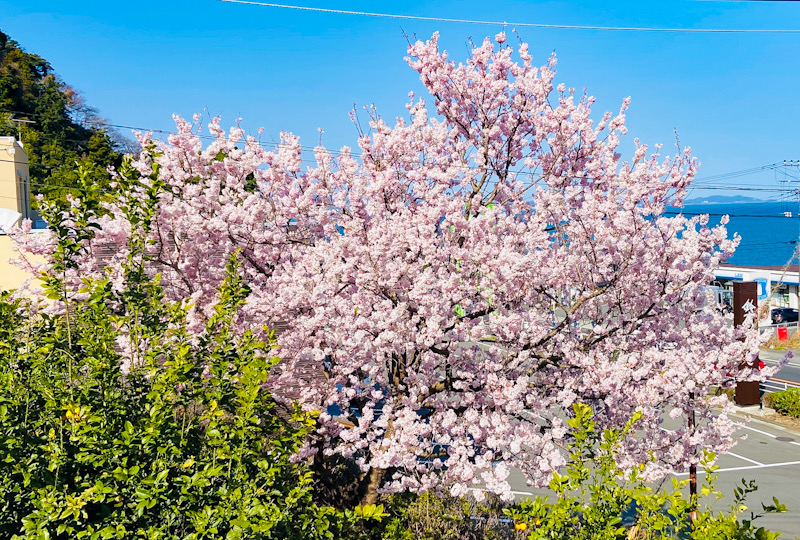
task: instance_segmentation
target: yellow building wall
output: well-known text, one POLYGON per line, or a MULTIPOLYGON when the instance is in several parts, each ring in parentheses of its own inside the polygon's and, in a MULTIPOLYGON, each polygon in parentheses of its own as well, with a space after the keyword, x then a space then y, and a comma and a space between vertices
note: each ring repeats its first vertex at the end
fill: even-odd
POLYGON ((29 273, 20 269, 9 262, 10 259, 17 259, 20 255, 13 250, 13 241, 8 235, 0 235, 0 290, 9 290, 18 288, 25 280, 31 277, 29 273))
POLYGON ((12 137, 0 137, 0 208, 7 208, 21 213, 24 218, 30 218, 31 210, 28 157, 23 147, 12 137))
MULTIPOLYGON (((0 137, 0 208, 5 208, 13 210, 22 214, 23 219, 31 217, 28 157, 23 147, 12 137, 0 137)), ((0 290, 16 289, 31 275, 11 264, 8 259, 18 258, 19 254, 14 251, 12 239, 0 231, 0 290)))

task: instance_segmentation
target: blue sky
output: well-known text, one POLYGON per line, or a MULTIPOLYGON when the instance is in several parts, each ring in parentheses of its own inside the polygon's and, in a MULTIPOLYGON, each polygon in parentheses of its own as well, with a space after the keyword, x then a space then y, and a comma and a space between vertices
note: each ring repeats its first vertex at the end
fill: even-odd
MULTIPOLYGON (((318 127, 325 130, 323 142, 331 148, 354 144, 356 132, 347 116, 352 107, 374 104, 387 119, 403 114, 409 91, 421 92, 417 76, 405 63, 405 33, 423 39, 438 30, 453 59, 465 59, 470 36, 476 41, 498 32, 502 26, 371 18, 199 0, 119 2, 32 0, 0 1, 0 28, 30 51, 47 58, 64 80, 78 89, 113 124, 172 130, 171 114, 220 113, 226 125, 242 116, 245 129, 266 128, 266 135, 277 139, 281 130, 295 132, 307 146, 318 142, 318 127)), ((800 119, 800 34, 698 34, 519 28, 518 32, 541 64, 554 49, 559 59, 557 80, 597 96, 596 118, 606 109, 616 111, 625 96, 633 97, 628 117, 630 135, 622 150, 630 156, 633 136, 672 149, 676 128, 682 144, 691 146, 703 165, 699 178, 800 158, 798 123, 800 119)), ((420 1, 388 2, 306 0, 304 6, 437 17, 575 25, 636 26, 698 28, 800 29, 800 2, 678 0, 669 2, 638 2, 582 0, 537 2, 420 1)), ((774 185, 774 170, 716 182, 722 185, 774 185)), ((777 193, 736 191, 729 194, 777 198, 777 193)))

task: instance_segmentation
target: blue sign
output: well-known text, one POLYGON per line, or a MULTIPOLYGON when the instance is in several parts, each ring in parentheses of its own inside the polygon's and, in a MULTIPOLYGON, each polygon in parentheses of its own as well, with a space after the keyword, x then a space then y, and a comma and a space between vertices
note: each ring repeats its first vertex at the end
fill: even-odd
POLYGON ((758 300, 764 300, 768 298, 768 287, 769 281, 765 278, 757 278, 754 280, 758 285, 758 297, 757 295, 758 300))
POLYGON ((715 273, 715 277, 719 279, 736 280, 743 280, 744 278, 743 273, 739 272, 733 274, 733 276, 727 275, 724 271, 719 271, 715 273))

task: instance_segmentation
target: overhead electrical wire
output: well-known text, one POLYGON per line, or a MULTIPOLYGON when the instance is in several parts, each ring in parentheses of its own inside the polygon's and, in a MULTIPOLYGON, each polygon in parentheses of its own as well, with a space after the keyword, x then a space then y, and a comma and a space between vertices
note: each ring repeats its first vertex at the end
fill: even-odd
MULTIPOLYGON (((785 176, 793 177, 786 172, 787 167, 794 163, 785 161, 781 163, 776 163, 694 179, 689 189, 689 194, 699 190, 744 191, 770 192, 784 194, 797 194, 799 189, 784 187, 764 187, 758 184, 716 185, 709 185, 705 184, 748 175, 768 170, 783 170, 785 176)), ((169 135, 182 135, 177 132, 160 129, 109 123, 105 122, 99 122, 95 125, 90 127, 101 128, 108 127, 169 135)), ((265 145, 277 149, 283 146, 290 146, 282 143, 257 140, 258 145, 265 145)), ((0 113, 15 114, 30 116, 42 116, 38 113, 27 113, 22 111, 0 110, 0 113)), ((463 164, 446 164, 450 167, 457 167, 466 170, 483 170, 478 167, 463 164)), ((57 166, 38 163, 29 163, 29 166, 44 169, 51 169, 58 168, 57 166)), ((190 135, 207 140, 217 140, 217 136, 196 133, 190 135)), ((317 148, 305 145, 298 145, 302 152, 313 152, 317 148)), ((301 158, 301 162, 309 164, 316 164, 316 160, 301 158)), ((77 189, 67 186, 42 186, 60 189, 77 189)), ((332 155, 342 155, 341 151, 325 149, 332 155)), ((72 139, 61 139, 65 141, 78 142, 85 142, 84 140, 72 139)), ((353 153, 354 157, 364 157, 363 154, 353 153)), ((11 161, 0 159, 0 163, 11 161)))
MULTIPOLYGON (((755 218, 778 219, 782 220, 791 219, 793 220, 800 219, 800 215, 791 214, 791 217, 784 214, 748 214, 726 213, 678 211, 664 211, 661 215, 668 216, 676 216, 681 215, 687 217, 692 217, 706 215, 710 217, 718 217, 727 216, 731 218, 755 218)), ((65 186, 31 182, 27 185, 34 187, 47 187, 55 190, 62 189, 83 192, 89 190, 76 186, 65 186)), ((114 193, 115 189, 95 189, 101 193, 114 193)))
POLYGON ((546 29, 588 30, 599 31, 649 32, 664 33, 723 33, 744 34, 748 33, 763 34, 800 34, 800 29, 742 29, 720 28, 684 28, 650 27, 603 26, 593 25, 573 25, 519 22, 433 17, 347 10, 261 2, 249 0, 219 0, 223 2, 304 11, 344 15, 436 22, 500 26, 526 27, 546 29))
MULTIPOLYGON (((798 189, 794 188, 778 188, 756 187, 751 187, 729 186, 730 187, 716 186, 711 187, 705 186, 695 186, 693 185, 689 187, 688 193, 690 194, 698 190, 746 191, 770 192, 777 193, 798 193, 798 189)), ((60 189, 77 189, 79 188, 68 186, 56 186, 49 184, 35 184, 31 183, 30 185, 35 185, 60 189)), ((58 168, 58 166, 35 163, 30 163, 27 165, 39 168, 50 169, 58 168)), ((16 163, 16 161, 7 159, 0 158, 0 163, 16 163)), ((783 202, 779 199, 770 199, 772 200, 753 201, 756 202, 783 202)), ((744 217, 748 214, 736 214, 737 217, 744 217)), ((472 170, 476 168, 465 166, 465 168, 472 170)), ((784 217, 782 216, 762 216, 765 217, 784 217)), ((762 217, 760 216, 752 215, 751 217, 762 217)), ((711 215, 724 215, 722 214, 708 214, 711 215)), ((735 214, 727 214, 733 217, 735 214)))
POLYGON ((755 191, 778 192, 788 192, 797 191, 797 188, 764 187, 734 186, 696 186, 692 184, 689 189, 696 190, 707 190, 738 191, 755 191))
POLYGON ((727 216, 731 218, 750 218, 773 219, 778 219, 782 220, 791 219, 795 220, 800 219, 800 215, 793 214, 790 216, 783 214, 744 214, 712 212, 694 212, 688 211, 684 212, 680 211, 665 211, 661 215, 674 216, 682 215, 688 217, 702 216, 705 215, 711 217, 720 217, 727 216))
MULTIPOLYGON (((769 170, 786 169, 786 162, 781 163, 774 163, 756 167, 693 179, 691 189, 713 189, 748 190, 746 186, 741 184, 730 188, 719 186, 705 186, 705 182, 711 183, 730 178, 735 178, 769 170)), ((182 135, 178 132, 161 129, 100 122, 91 127, 99 128, 110 127, 121 129, 128 129, 141 132, 149 132, 167 135, 182 135)), ((284 143, 268 142, 257 140, 258 144, 268 146, 276 149, 291 146, 284 143)), ((771 191, 794 191, 789 188, 762 188, 757 185, 753 185, 752 190, 771 191)), ((32 116, 42 116, 38 113, 27 113, 22 111, 0 110, 0 113, 18 114, 32 116)), ((216 136, 198 133, 193 133, 192 136, 207 140, 217 140, 216 136)), ((301 151, 314 152, 318 147, 304 145, 298 145, 301 151)), ((342 151, 325 148, 327 152, 333 155, 341 155, 342 151)), ((465 165, 458 167, 473 170, 483 170, 477 167, 465 165)), ((72 142, 86 142, 78 139, 61 139, 72 142)), ((303 162, 315 163, 315 160, 303 160, 303 162)), ((353 157, 362 156, 362 154, 352 153, 353 157)))
POLYGON ((765 246, 779 244, 795 244, 799 241, 795 239, 795 240, 784 241, 770 242, 755 243, 751 244, 746 244, 747 247, 765 246))
POLYGON ((774 170, 782 166, 779 162, 758 167, 747 169, 698 178, 695 181, 699 183, 712 183, 731 178, 736 178, 758 173, 769 170, 774 170))

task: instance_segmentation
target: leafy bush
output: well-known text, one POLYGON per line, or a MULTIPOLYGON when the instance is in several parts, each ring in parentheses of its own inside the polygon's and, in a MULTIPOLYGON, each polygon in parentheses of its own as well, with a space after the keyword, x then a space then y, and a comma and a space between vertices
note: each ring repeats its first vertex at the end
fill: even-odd
MULTIPOLYGON (((575 417, 568 421, 576 436, 569 446, 570 457, 565 474, 555 474, 550 486, 555 495, 555 501, 543 496, 528 500, 505 512, 514 520, 517 531, 527 531, 528 539, 620 539, 635 540, 668 539, 768 540, 777 538, 778 534, 754 526, 753 522, 764 514, 752 514, 742 517, 747 508, 743 504, 747 495, 757 489, 754 483, 742 481, 742 486, 735 489, 734 500, 728 512, 717 512, 709 505, 702 504, 706 499, 715 502, 723 495, 714 489, 716 467, 707 466, 699 498, 685 497, 682 492, 689 481, 674 481, 671 489, 655 489, 641 479, 638 467, 624 473, 615 461, 616 449, 639 416, 635 415, 624 430, 606 430, 601 434, 597 434, 590 406, 578 404, 574 406, 575 417)), ((762 507, 764 512, 782 512, 786 508, 774 499, 774 505, 762 507)), ((706 460, 706 464, 714 458, 711 454, 706 460)))
MULTIPOLYGON (((379 520, 384 514, 379 506, 340 512, 313 502, 310 471, 291 459, 315 420, 294 410, 283 416, 264 385, 277 358, 271 356, 272 337, 236 332, 231 323, 249 291, 240 276, 237 256, 231 258, 213 315, 199 336, 187 331, 187 306, 167 302, 159 280, 143 273, 144 236, 133 237, 138 246, 125 264, 125 281, 118 290, 107 280, 86 280, 79 290, 60 276, 70 267, 100 208, 90 203, 66 208, 42 204, 56 240, 53 263, 43 278, 45 292, 54 304, 41 311, 4 293, 0 304, 0 538, 146 538, 150 539, 253 538, 335 538, 365 518, 379 520)), ((145 204, 128 208, 146 226, 149 211, 145 204)))
MULTIPOLYGON (((121 284, 100 277, 79 283, 63 278, 73 269, 102 209, 92 196, 82 204, 43 203, 41 208, 54 234, 53 260, 42 282, 52 305, 43 310, 4 294, 0 299, 0 538, 146 538, 150 539, 255 538, 325 538, 419 540, 438 538, 497 539, 527 533, 529 538, 706 538, 767 539, 775 536, 751 525, 758 515, 742 518, 744 497, 756 487, 746 483, 737 492, 731 512, 717 513, 680 493, 686 482, 674 482, 672 490, 655 491, 641 479, 638 468, 622 473, 615 461, 619 446, 639 419, 636 415, 624 429, 597 433, 589 406, 575 404, 569 466, 550 483, 557 499, 537 498, 506 510, 494 504, 481 508, 463 499, 437 498, 431 494, 385 497, 385 504, 338 510, 314 500, 312 474, 307 465, 293 459, 315 419, 296 410, 281 416, 265 384, 274 363, 271 334, 240 333, 233 324, 250 291, 241 276, 237 252, 231 255, 213 312, 201 333, 188 331, 188 305, 167 301, 158 276, 145 273, 147 232, 155 207, 147 197, 118 201, 134 228, 121 284), (513 524, 501 523, 501 511, 513 524)), ((701 495, 715 498, 713 468, 708 469, 701 495)), ((157 197, 154 183, 134 186, 157 197)), ((781 511, 778 502, 764 511, 781 511)), ((92 191, 85 174, 84 190, 92 191)))
POLYGON ((800 389, 794 388, 789 388, 789 389, 777 392, 771 394, 771 407, 781 414, 798 418, 800 418, 800 389))
POLYGON ((489 499, 487 503, 479 504, 472 498, 457 498, 445 495, 440 497, 429 492, 421 495, 406 494, 391 497, 388 501, 387 512, 392 516, 386 523, 382 538, 389 540, 498 540, 516 538, 515 532, 503 513, 503 509, 508 506, 495 497, 489 499))
MULTIPOLYGON (((266 356, 270 345, 249 334, 233 337, 227 322, 243 291, 232 268, 216 313, 208 325, 208 338, 192 345, 180 324, 181 310, 171 310, 172 329, 154 324, 147 337, 153 345, 141 352, 143 363, 124 376, 115 349, 116 327, 132 322, 111 313, 105 300, 108 283, 93 284, 90 300, 72 311, 73 321, 61 316, 20 317, 15 334, 5 318, 3 335, 14 334, 15 343, 4 341, 0 375, 0 535, 7 537, 44 538, 214 538, 218 537, 307 538, 321 536, 330 529, 330 512, 311 504, 310 473, 289 461, 312 421, 296 414, 293 423, 282 421, 269 394, 261 388, 277 358, 266 356)), ((159 302, 158 296, 147 294, 147 303, 159 302)))

